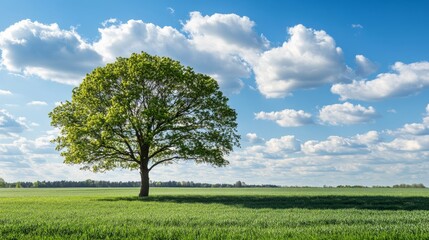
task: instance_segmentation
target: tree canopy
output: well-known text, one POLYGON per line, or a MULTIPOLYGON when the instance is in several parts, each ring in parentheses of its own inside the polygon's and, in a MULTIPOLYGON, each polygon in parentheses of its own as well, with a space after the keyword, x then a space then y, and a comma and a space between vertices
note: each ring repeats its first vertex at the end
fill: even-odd
POLYGON ((53 126, 60 129, 60 134, 54 141, 66 164, 81 164, 82 168, 97 172, 111 170, 116 168, 139 169, 142 181, 142 186, 139 196, 147 196, 149 192, 149 171, 159 164, 180 160, 192 160, 198 163, 208 163, 218 167, 229 164, 224 155, 229 154, 235 146, 239 146, 239 136, 237 132, 236 112, 228 106, 228 99, 222 94, 216 81, 209 76, 193 72, 192 68, 182 66, 179 62, 166 57, 152 56, 143 52, 139 54, 132 54, 130 58, 118 58, 116 62, 97 68, 87 75, 79 86, 73 89, 71 101, 67 101, 56 107, 49 115, 53 126))

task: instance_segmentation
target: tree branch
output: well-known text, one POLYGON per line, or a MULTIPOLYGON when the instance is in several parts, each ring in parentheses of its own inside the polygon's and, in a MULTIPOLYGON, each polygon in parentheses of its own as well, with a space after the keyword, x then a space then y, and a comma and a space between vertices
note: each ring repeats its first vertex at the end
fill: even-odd
POLYGON ((171 161, 177 159, 183 159, 196 160, 196 158, 186 158, 178 156, 174 156, 176 157, 172 157, 161 160, 153 164, 149 169, 149 171, 153 170, 151 169, 158 165, 165 162, 171 161))

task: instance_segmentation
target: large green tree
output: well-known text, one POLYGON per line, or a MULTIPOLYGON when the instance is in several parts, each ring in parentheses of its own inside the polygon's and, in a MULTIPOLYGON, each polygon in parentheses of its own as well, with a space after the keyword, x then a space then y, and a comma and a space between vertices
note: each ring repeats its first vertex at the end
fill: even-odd
POLYGON ((225 155, 231 152, 234 146, 239 146, 239 136, 237 132, 236 112, 227 105, 228 99, 222 94, 216 81, 207 75, 196 73, 189 67, 184 67, 178 62, 166 57, 152 56, 144 52, 140 54, 134 54, 129 58, 118 58, 116 62, 96 69, 87 75, 79 86, 73 89, 71 101, 67 101, 56 107, 49 115, 53 126, 60 129, 60 134, 54 141, 66 164, 80 164, 82 168, 97 172, 111 170, 116 168, 139 169, 141 177, 140 197, 149 196, 149 172, 156 166, 180 160, 192 160, 198 163, 207 163, 217 166, 228 165, 225 155))

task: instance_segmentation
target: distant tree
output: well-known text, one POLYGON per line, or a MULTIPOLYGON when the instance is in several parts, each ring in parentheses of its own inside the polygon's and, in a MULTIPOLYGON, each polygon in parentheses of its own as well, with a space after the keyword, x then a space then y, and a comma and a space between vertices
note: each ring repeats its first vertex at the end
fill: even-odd
POLYGON ((5 188, 6 187, 6 183, 4 179, 2 178, 0 178, 0 188, 5 188))
POLYGON ((22 188, 22 186, 21 182, 16 182, 15 187, 16 188, 22 188))
POLYGON ((52 125, 60 129, 60 135, 54 140, 66 164, 82 164, 84 169, 89 169, 95 172, 110 170, 117 168, 140 169, 141 183, 140 197, 149 196, 149 173, 156 165, 171 163, 176 160, 192 160, 198 163, 208 163, 218 167, 229 164, 224 156, 232 151, 234 146, 239 146, 239 136, 236 129, 236 112, 227 105, 228 100, 219 89, 217 82, 211 77, 196 73, 189 67, 184 67, 180 63, 169 58, 149 55, 145 53, 134 54, 129 58, 118 58, 116 62, 96 69, 85 77, 82 83, 72 91, 72 99, 56 107, 50 114, 52 125))
POLYGON ((234 185, 234 186, 239 188, 242 187, 242 182, 241 181, 237 181, 234 185))

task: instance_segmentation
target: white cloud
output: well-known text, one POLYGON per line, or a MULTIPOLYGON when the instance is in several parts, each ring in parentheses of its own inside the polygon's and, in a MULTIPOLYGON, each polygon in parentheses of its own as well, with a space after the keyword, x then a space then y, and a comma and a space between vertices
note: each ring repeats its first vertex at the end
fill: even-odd
POLYGON ((288 136, 283 136, 280 138, 273 138, 269 140, 265 143, 266 148, 265 152, 275 154, 280 153, 289 153, 296 152, 300 150, 300 146, 299 141, 296 140, 295 136, 287 135, 288 136))
POLYGON ((396 136, 402 137, 406 137, 410 135, 413 136, 429 135, 429 103, 426 107, 425 111, 426 111, 425 115, 423 118, 421 123, 410 123, 404 124, 404 126, 400 128, 395 131, 390 131, 390 133, 396 136))
POLYGON ((319 112, 319 117, 322 122, 332 125, 346 125, 363 123, 367 123, 372 121, 378 116, 375 109, 371 106, 367 108, 360 105, 354 105, 348 102, 341 104, 336 104, 324 106, 319 112))
POLYGON ((48 105, 46 102, 42 101, 30 101, 32 102, 28 102, 27 105, 32 106, 44 106, 48 105))
POLYGON ((0 109, 0 135, 10 136, 15 134, 20 133, 27 129, 28 129, 28 127, 25 123, 23 118, 17 118, 12 115, 4 109, 0 109))
POLYGON ((402 134, 419 135, 425 135, 429 134, 429 124, 421 123, 408 123, 410 124, 406 124, 396 132, 402 134))
POLYGON ((254 144, 258 144, 263 142, 264 141, 263 138, 258 137, 256 133, 248 133, 247 132, 246 137, 250 143, 254 144))
POLYGON ((258 119, 270 120, 274 121, 279 125, 283 127, 294 127, 312 124, 313 122, 311 114, 307 113, 302 110, 284 109, 284 110, 276 112, 264 112, 262 111, 258 113, 255 113, 255 118, 258 119))
POLYGON ((255 76, 258 88, 262 94, 269 98, 277 98, 286 96, 296 89, 306 89, 320 86, 324 84, 338 82, 344 79, 348 69, 344 62, 343 55, 341 48, 337 47, 333 38, 324 31, 317 31, 302 25, 297 25, 288 29, 290 37, 288 41, 283 43, 281 47, 271 49, 263 53, 254 68, 255 76))
POLYGON ((12 92, 7 90, 4 90, 0 89, 0 95, 12 95, 12 92))
POLYGON ((352 26, 351 24, 352 28, 356 28, 363 29, 363 26, 360 24, 352 24, 352 26))
POLYGON ((253 154, 262 156, 270 158, 281 158, 285 157, 289 154, 299 152, 300 150, 300 142, 294 136, 290 135, 286 135, 279 138, 272 138, 266 141, 260 145, 253 146, 246 148, 246 151, 250 152, 253 154))
POLYGON ((355 58, 356 66, 357 66, 355 71, 357 75, 358 76, 365 77, 370 75, 376 71, 377 70, 377 66, 371 61, 369 59, 362 55, 356 55, 355 58))
POLYGON ((345 84, 341 83, 333 85, 331 89, 332 93, 337 94, 341 96, 341 100, 354 99, 367 101, 374 100, 381 100, 393 97, 398 97, 411 95, 429 86, 429 62, 418 62, 409 64, 405 64, 397 61, 392 67, 393 73, 383 73, 378 75, 375 79, 367 81, 354 81, 349 84, 345 84))
POLYGON ((302 151, 306 154, 325 155, 348 154, 355 154, 360 153, 363 151, 357 147, 361 146, 355 144, 349 139, 337 136, 331 136, 325 141, 318 141, 314 140, 306 141, 302 146, 302 151))
POLYGON ((34 75, 46 79, 62 83, 77 85, 85 74, 101 64, 101 57, 93 50, 91 46, 87 43, 73 30, 61 30, 57 24, 47 25, 29 20, 22 20, 10 26, 0 33, 0 48, 2 52, 1 64, 8 70, 15 73, 22 73, 26 75, 34 75))
POLYGON ((399 137, 390 142, 384 143, 380 145, 380 149, 384 151, 408 151, 412 152, 419 151, 425 151, 429 150, 429 135, 425 135, 423 136, 416 136, 409 138, 399 137))
POLYGON ((339 155, 362 154, 369 153, 371 144, 377 143, 380 139, 378 133, 375 131, 371 131, 367 133, 360 135, 359 134, 351 138, 346 138, 338 136, 329 136, 326 141, 321 141, 311 140, 306 142, 302 144, 302 149, 303 153, 313 155, 339 155))
POLYGON ((357 135, 353 137, 354 141, 359 144, 363 144, 368 145, 379 142, 381 139, 379 133, 376 131, 369 131, 369 132, 362 134, 357 134, 357 135))
POLYGON ((190 18, 183 26, 184 31, 189 34, 193 45, 195 45, 198 50, 214 52, 224 55, 226 53, 234 55, 238 57, 244 56, 247 58, 252 58, 251 54, 258 53, 263 49, 269 47, 269 41, 264 37, 257 34, 254 30, 255 23, 245 16, 241 17, 235 14, 214 14, 210 16, 203 16, 198 12, 190 12, 190 18))

